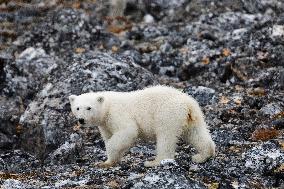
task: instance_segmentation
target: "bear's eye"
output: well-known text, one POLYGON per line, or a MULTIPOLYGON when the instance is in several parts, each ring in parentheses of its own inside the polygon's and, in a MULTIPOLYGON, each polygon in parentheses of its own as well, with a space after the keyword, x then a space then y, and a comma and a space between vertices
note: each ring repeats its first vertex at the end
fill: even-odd
POLYGON ((79 107, 77 107, 78 112, 79 111, 79 107))
POLYGON ((87 110, 91 110, 91 107, 87 107, 87 110))

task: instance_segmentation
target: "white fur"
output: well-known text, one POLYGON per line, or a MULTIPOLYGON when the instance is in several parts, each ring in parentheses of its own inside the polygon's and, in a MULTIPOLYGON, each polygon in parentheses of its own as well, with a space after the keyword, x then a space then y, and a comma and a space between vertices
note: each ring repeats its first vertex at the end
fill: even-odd
POLYGON ((128 0, 111 0, 110 3, 110 11, 109 15, 115 17, 120 16, 124 16, 124 11, 126 7, 127 1, 128 0))
POLYGON ((199 152, 191 158, 193 161, 199 163, 205 162, 209 158, 215 154, 215 145, 210 135, 203 117, 203 114, 197 102, 192 97, 173 88, 164 86, 156 86, 141 90, 130 92, 106 92, 88 93, 77 96, 72 95, 69 97, 72 111, 77 118, 84 119, 88 125, 97 125, 106 144, 106 148, 108 159, 102 166, 110 166, 119 161, 125 151, 127 151, 135 142, 138 137, 142 137, 148 139, 156 139, 157 145, 157 155, 154 161, 146 161, 144 165, 148 167, 159 165, 161 160, 166 159, 174 159, 176 144, 181 136, 199 152), (86 110, 89 106, 92 110, 86 110))

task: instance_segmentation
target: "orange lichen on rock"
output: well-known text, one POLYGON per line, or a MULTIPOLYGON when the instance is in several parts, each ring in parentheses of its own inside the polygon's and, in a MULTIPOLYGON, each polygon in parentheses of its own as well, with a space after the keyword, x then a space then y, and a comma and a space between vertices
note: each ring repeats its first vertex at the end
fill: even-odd
POLYGON ((87 50, 83 48, 78 47, 80 48, 76 48, 75 51, 76 53, 80 54, 85 52, 87 50))
POLYGON ((19 175, 17 174, 7 173, 3 172, 5 173, 0 172, 0 180, 3 179, 3 180, 10 179, 18 179, 19 177, 19 175))
POLYGON ((204 57, 202 60, 202 63, 206 65, 210 63, 210 61, 208 57, 204 57))
POLYGON ((112 45, 112 52, 114 53, 118 52, 119 48, 120 47, 118 47, 114 45, 113 47, 112 45))
POLYGON ((222 54, 226 57, 230 56, 231 55, 231 51, 229 49, 225 48, 222 50, 222 54))
POLYGON ((284 118, 284 111, 281 111, 283 112, 278 113, 273 116, 274 119, 277 119, 284 118))
POLYGON ((252 89, 248 90, 248 94, 254 96, 264 96, 265 94, 265 89, 260 87, 259 87, 252 89))
POLYGON ((230 100, 225 96, 221 96, 220 103, 223 104, 227 104, 230 100))
POLYGON ((262 129, 257 129, 252 133, 251 138, 254 141, 265 141, 278 137, 280 133, 281 132, 273 128, 260 128, 262 129))
POLYGON ((73 126, 73 131, 77 131, 81 129, 81 126, 78 124, 77 124, 73 126))
POLYGON ((109 182, 106 184, 112 188, 119 188, 120 186, 120 185, 117 181, 113 180, 109 182))
POLYGON ((17 134, 21 134, 23 131, 23 126, 19 124, 16 126, 16 132, 17 134))
POLYGON ((108 17, 106 17, 105 20, 106 20, 108 24, 108 28, 107 29, 109 32, 118 34, 124 31, 130 30, 132 28, 132 24, 127 18, 120 16, 118 16, 114 18, 108 17), (121 24, 118 24, 119 23, 121 24))

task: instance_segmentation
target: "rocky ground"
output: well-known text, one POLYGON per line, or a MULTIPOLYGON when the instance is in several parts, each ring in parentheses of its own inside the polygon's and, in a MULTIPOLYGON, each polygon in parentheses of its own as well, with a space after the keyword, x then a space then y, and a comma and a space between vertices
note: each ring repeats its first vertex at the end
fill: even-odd
POLYGON ((280 0, 233 1, 227 0, 183 0, 167 1, 163 0, 139 1, 129 0, 125 14, 130 21, 120 20, 119 25, 115 25, 106 17, 108 9, 108 1, 59 1, 19 0, 9 1, 1 0, 0 6, 0 188, 201 188, 284 188, 284 182, 284 97, 284 2, 280 0), (139 143, 125 155, 121 164, 116 167, 108 169, 100 169, 95 164, 106 159, 104 144, 96 128, 81 129, 70 112, 70 105, 67 98, 70 94, 78 94, 89 91, 113 90, 118 91, 130 91, 156 84, 165 84, 173 86, 195 97, 201 105, 218 151, 216 157, 203 164, 196 164, 191 161, 191 156, 195 153, 194 149, 180 141, 175 160, 164 160, 159 168, 144 168, 143 162, 155 156, 155 143, 139 143))

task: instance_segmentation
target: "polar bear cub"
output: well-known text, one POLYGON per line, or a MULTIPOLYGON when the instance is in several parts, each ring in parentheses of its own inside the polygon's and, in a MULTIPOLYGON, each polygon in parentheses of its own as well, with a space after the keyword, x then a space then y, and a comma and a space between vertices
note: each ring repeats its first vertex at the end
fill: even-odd
POLYGON ((178 139, 182 137, 187 142, 193 146, 199 152, 192 157, 192 161, 199 163, 205 162, 209 158, 215 155, 215 145, 210 135, 201 110, 199 104, 190 96, 171 87, 163 86, 155 86, 141 90, 129 92, 114 92, 110 91, 91 93, 86 93, 78 96, 72 95, 69 98, 72 112, 82 125, 97 126, 106 145, 107 160, 99 165, 102 167, 109 167, 115 165, 121 158, 124 153, 134 144, 138 137, 149 139, 156 139, 157 148, 157 154, 154 161, 147 161, 143 164, 147 167, 158 166, 161 160, 166 159, 174 159, 175 152, 178 139))

